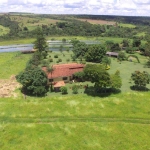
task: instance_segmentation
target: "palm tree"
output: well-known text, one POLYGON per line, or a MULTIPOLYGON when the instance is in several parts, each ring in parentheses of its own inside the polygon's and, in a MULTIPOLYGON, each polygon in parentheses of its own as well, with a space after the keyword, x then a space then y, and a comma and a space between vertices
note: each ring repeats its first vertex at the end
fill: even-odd
MULTIPOLYGON (((53 66, 48 66, 46 69, 48 74, 51 73, 51 80, 52 78, 52 73, 54 70, 53 66)), ((50 82, 51 87, 51 92, 52 90, 52 80, 50 81, 51 83, 50 82)))

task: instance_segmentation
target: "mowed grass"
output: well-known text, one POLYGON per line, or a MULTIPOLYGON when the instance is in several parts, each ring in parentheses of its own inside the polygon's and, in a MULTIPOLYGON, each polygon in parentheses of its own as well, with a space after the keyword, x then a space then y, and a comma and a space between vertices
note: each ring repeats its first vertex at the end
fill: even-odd
POLYGON ((5 34, 9 33, 10 29, 7 27, 3 27, 5 26, 0 25, 0 36, 1 36, 5 34))
POLYGON ((30 59, 31 55, 32 54, 22 54, 18 52, 15 52, 11 53, 0 53, 0 79, 8 79, 11 75, 15 75, 22 71, 25 67, 28 60, 30 59))
MULTIPOLYGON (((131 79, 131 74, 135 71, 147 71, 150 75, 150 70, 149 68, 145 68, 144 65, 146 61, 146 59, 142 56, 138 54, 135 54, 138 56, 141 63, 138 63, 136 59, 132 58, 132 62, 128 61, 124 61, 120 62, 115 58, 112 58, 111 61, 110 70, 107 71, 111 74, 114 73, 115 73, 116 70, 119 70, 120 72, 121 77, 122 81, 122 85, 121 90, 122 92, 126 92, 131 91, 130 88, 130 87, 134 85, 134 83, 131 79)), ((150 84, 149 84, 147 86, 150 90, 150 84)))
POLYGON ((62 96, 39 98, 29 97, 25 100, 21 97, 16 99, 10 98, 1 98, 0 101, 0 146, 2 150, 8 150, 6 149, 15 150, 17 149, 30 150, 36 149, 37 150, 49 149, 54 150, 64 150, 68 149, 75 150, 96 150, 94 149, 103 150, 125 150, 129 149, 140 150, 148 150, 150 146, 150 112, 149 108, 150 102, 150 93, 134 92, 124 94, 112 95, 109 97, 99 98, 101 97, 94 97, 83 95, 62 96))

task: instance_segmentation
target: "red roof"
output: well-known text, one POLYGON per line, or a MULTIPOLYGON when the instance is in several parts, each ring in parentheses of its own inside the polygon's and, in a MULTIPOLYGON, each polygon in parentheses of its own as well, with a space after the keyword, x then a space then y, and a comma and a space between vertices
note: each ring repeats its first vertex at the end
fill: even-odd
POLYGON ((47 73, 46 68, 46 67, 41 68, 46 72, 49 79, 53 78, 64 77, 72 76, 74 73, 78 72, 83 71, 83 69, 85 65, 81 64, 73 63, 69 64, 65 64, 53 65, 53 69, 54 69, 52 73, 47 73))

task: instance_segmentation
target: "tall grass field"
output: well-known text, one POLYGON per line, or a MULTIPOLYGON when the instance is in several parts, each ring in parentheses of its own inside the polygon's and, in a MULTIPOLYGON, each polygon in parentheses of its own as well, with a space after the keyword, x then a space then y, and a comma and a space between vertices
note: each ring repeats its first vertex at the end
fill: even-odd
POLYGON ((150 94, 148 93, 129 92, 125 94, 113 95, 109 97, 92 97, 83 95, 61 96, 41 98, 36 98, 28 97, 26 100, 21 97, 15 99, 11 98, 0 98, 0 144, 1 150, 17 150, 15 149, 32 150, 34 149, 39 150, 67 150, 65 149, 74 150, 114 150, 125 150, 129 149, 140 150, 148 150, 150 146, 150 130, 149 126, 150 122, 150 112, 149 108, 150 102, 150 94))

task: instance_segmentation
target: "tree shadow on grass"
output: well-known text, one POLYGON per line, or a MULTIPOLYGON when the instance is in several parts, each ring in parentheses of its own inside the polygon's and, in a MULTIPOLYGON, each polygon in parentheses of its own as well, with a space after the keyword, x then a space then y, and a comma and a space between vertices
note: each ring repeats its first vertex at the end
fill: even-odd
POLYGON ((150 91, 147 87, 139 86, 134 85, 129 87, 131 88, 129 89, 136 91, 146 91, 144 92, 150 91))
POLYGON ((85 89, 84 93, 91 96, 96 97, 107 97, 111 95, 112 94, 117 94, 121 92, 121 90, 120 89, 106 88, 96 89, 95 87, 91 86, 89 86, 89 87, 85 89))

